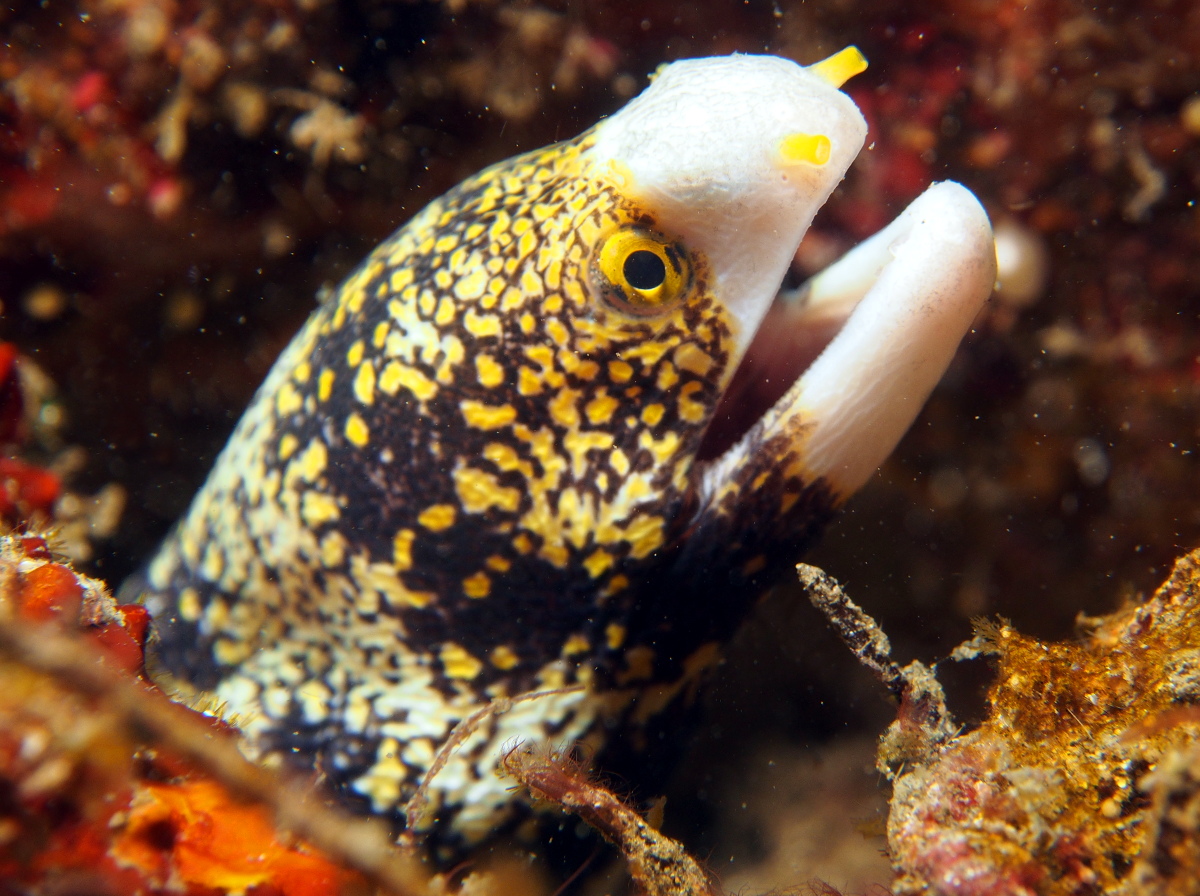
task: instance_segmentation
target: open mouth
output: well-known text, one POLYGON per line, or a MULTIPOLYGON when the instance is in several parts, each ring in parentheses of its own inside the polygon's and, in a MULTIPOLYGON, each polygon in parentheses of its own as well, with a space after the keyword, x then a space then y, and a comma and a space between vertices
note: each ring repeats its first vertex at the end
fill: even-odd
POLYGON ((698 453, 698 461, 708 461, 722 454, 747 432, 788 390, 834 338, 853 309, 852 305, 844 308, 814 307, 808 281, 793 265, 717 406, 698 453))
POLYGON ((795 290, 784 290, 775 300, 720 405, 702 447, 702 457, 714 460, 704 473, 711 494, 748 462, 767 438, 782 438, 809 480, 823 479, 840 503, 869 478, 907 430, 949 364, 959 344, 994 286, 996 266, 994 243, 985 211, 967 189, 949 181, 932 185, 891 223, 795 290))

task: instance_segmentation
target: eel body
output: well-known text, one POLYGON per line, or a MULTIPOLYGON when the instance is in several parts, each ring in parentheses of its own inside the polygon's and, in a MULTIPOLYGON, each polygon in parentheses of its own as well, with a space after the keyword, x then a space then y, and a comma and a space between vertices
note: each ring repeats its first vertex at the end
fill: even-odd
POLYGON ((704 464, 695 457, 715 408, 776 292, 811 218, 843 177, 865 138, 864 119, 839 87, 862 57, 846 51, 807 69, 775 57, 740 56, 679 62, 662 69, 646 93, 580 137, 490 167, 435 201, 375 250, 317 310, 276 363, 190 509, 149 566, 145 599, 156 621, 154 649, 162 674, 178 692, 214 695, 261 752, 313 767, 364 810, 397 818, 455 725, 494 700, 541 693, 483 721, 428 783, 435 829, 462 842, 477 842, 510 817, 513 795, 494 770, 505 743, 543 739, 591 744, 603 766, 673 740, 669 725, 763 588, 814 539, 835 509, 872 472, 910 423, 992 285, 986 216, 967 200, 957 276, 941 270, 936 247, 902 268, 936 270, 914 298, 875 297, 892 261, 920 248, 926 211, 811 291, 819 298, 840 295, 872 319, 837 338, 813 368, 726 453, 704 464))

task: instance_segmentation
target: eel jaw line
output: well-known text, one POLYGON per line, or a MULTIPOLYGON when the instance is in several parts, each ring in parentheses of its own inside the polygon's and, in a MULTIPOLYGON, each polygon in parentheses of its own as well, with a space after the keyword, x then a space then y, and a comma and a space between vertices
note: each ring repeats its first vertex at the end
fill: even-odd
POLYGON ((865 483, 904 435, 948 366, 960 342, 993 289, 996 273, 994 240, 986 212, 969 190, 952 181, 929 186, 896 220, 823 271, 808 283, 805 307, 796 317, 817 318, 850 315, 835 337, 793 385, 744 436, 705 470, 702 493, 715 494, 765 439, 784 434, 794 441, 807 481, 825 480, 839 504, 865 483))
POLYGON ((855 71, 855 50, 847 64, 805 67, 777 57, 743 55, 678 61, 662 68, 647 90, 598 126, 590 157, 600 171, 618 171, 621 192, 654 213, 656 226, 705 258, 713 278, 710 287, 731 316, 736 346, 726 374, 731 376, 772 302, 803 235, 860 150, 866 136, 866 123, 853 101, 832 82, 855 71))

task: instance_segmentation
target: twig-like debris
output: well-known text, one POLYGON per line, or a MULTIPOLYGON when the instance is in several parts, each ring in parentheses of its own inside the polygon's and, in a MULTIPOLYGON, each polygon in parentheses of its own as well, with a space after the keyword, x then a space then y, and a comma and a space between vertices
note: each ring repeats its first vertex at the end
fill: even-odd
POLYGON ((621 851, 640 894, 647 896, 720 896, 721 892, 701 867, 678 842, 660 833, 635 811, 625 805, 607 789, 592 782, 578 765, 559 751, 517 746, 508 752, 502 760, 504 770, 519 781, 537 798, 551 802, 576 815, 595 829, 621 851))
POLYGON ((882 737, 878 758, 879 770, 892 777, 909 762, 925 760, 934 748, 952 738, 958 730, 946 705, 944 692, 932 669, 917 661, 901 668, 892 657, 890 642, 876 621, 853 602, 835 580, 819 568, 804 564, 797 564, 797 573, 813 604, 822 614, 862 664, 874 673, 900 704, 898 716, 882 737))
POLYGON ((244 759, 232 738, 217 735, 209 724, 157 692, 122 675, 105 664, 89 644, 51 624, 38 624, 0 614, 0 652, 33 670, 51 676, 64 687, 100 700, 117 714, 129 730, 187 758, 226 786, 231 794, 271 810, 279 827, 292 833, 390 893, 406 896, 414 893, 412 883, 397 860, 399 856, 382 826, 313 801, 310 787, 297 787, 281 776, 244 759))
POLYGON ((423 825, 429 802, 428 794, 433 780, 445 766, 453 754, 467 738, 477 731, 484 722, 493 717, 507 712, 516 704, 542 698, 581 691, 584 685, 573 685, 567 687, 523 694, 513 698, 497 698, 463 719, 455 726, 439 749, 416 791, 405 806, 406 829, 401 841, 411 845, 415 833, 423 825))
POLYGON ((796 568, 801 583, 815 608, 823 614, 839 636, 864 666, 871 670, 897 700, 903 699, 908 684, 904 671, 892 658, 890 642, 876 621, 850 599, 836 580, 817 567, 799 563, 796 568))

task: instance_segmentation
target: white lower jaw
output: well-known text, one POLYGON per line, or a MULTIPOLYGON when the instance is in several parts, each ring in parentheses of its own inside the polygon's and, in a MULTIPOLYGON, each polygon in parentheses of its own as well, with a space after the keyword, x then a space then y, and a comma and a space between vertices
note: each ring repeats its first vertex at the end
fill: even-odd
POLYGON ((785 434, 798 442, 793 449, 808 481, 824 480, 839 504, 866 482, 906 432, 950 362, 960 342, 994 287, 995 254, 991 228, 984 210, 970 192, 954 182, 935 183, 891 224, 812 280, 807 308, 818 316, 825 308, 837 314, 853 308, 845 325, 802 376, 747 435, 707 470, 706 492, 720 484, 713 481, 732 474, 759 440, 785 434))

